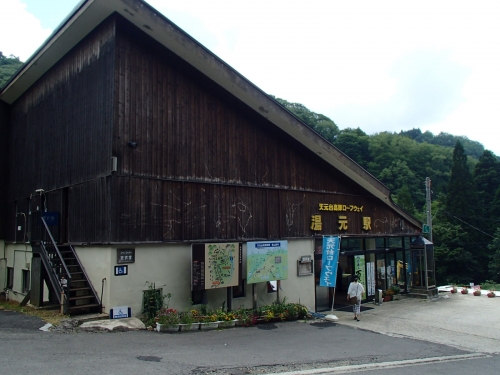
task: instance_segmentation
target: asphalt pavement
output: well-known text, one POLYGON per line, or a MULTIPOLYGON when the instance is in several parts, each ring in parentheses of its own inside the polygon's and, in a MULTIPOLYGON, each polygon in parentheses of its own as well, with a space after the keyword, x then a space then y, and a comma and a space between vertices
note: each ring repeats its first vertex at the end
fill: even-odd
POLYGON ((488 353, 500 353, 500 297, 489 298, 484 294, 475 297, 472 293, 466 294, 439 293, 439 297, 434 300, 424 300, 412 298, 404 298, 400 300, 382 303, 382 305, 367 304, 363 305, 372 309, 362 312, 360 322, 352 320, 353 312, 337 311, 333 312, 339 319, 339 324, 358 328, 396 337, 405 337, 447 345, 469 351, 488 353))
MULTIPOLYGON (((335 323, 317 321, 313 323, 297 322, 283 322, 246 328, 234 328, 214 331, 178 333, 171 334, 145 331, 104 333, 44 332, 37 330, 46 323, 36 318, 0 310, 0 367, 5 373, 60 374, 88 374, 158 374, 187 375, 270 374, 286 372, 296 374, 340 367, 363 368, 387 363, 399 366, 405 363, 440 364, 449 361, 461 361, 472 367, 471 361, 491 365, 485 374, 491 374, 498 364, 500 349, 500 298, 446 293, 440 293, 439 298, 432 301, 407 298, 378 305, 367 304, 359 322, 353 320, 353 313, 346 311, 333 311, 339 320, 335 323)), ((445 367, 442 373, 449 373, 451 367, 445 367)), ((380 373, 393 367, 381 367, 380 373)))

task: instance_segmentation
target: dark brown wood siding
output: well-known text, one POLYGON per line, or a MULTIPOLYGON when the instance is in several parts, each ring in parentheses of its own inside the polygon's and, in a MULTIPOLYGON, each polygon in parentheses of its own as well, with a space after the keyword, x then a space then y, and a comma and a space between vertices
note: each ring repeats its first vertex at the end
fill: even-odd
POLYGON ((0 239, 5 239, 7 230, 7 201, 7 184, 6 184, 8 172, 8 131, 10 106, 0 100, 0 177, 0 207, 3 207, 0 210, 0 239))
POLYGON ((53 67, 12 105, 11 117, 10 152, 10 199, 14 200, 19 197, 27 197, 37 189, 50 191, 108 175, 111 171, 111 157, 112 117, 115 25, 113 20, 108 20, 89 35, 53 67))
POLYGON ((118 156, 118 172, 115 177, 113 213, 117 219, 112 227, 118 241, 172 241, 309 237, 315 234, 381 234, 414 233, 415 228, 400 229, 399 216, 363 189, 270 123, 265 118, 254 112, 146 35, 119 21, 117 27, 115 129, 113 155, 118 156), (319 212, 319 203, 363 206, 364 212, 319 212), (311 215, 320 214, 324 222, 322 232, 311 231, 311 215), (338 230, 340 213, 348 218, 348 230, 338 230), (363 232, 363 214, 371 220, 372 230, 363 232), (131 148, 129 142, 137 142, 137 148, 131 148))
POLYGON ((380 235, 415 234, 415 228, 396 214, 389 208, 379 203, 376 198, 335 194, 306 192, 260 187, 249 187, 181 181, 168 181, 124 176, 114 177, 113 190, 116 194, 115 208, 120 213, 118 221, 114 223, 112 231, 116 234, 116 239, 122 242, 133 242, 146 241, 157 242, 203 240, 302 238, 319 234, 380 235), (322 231, 314 231, 310 228, 312 215, 321 215, 322 231), (339 216, 345 216, 347 221, 347 230, 339 230, 339 216), (320 204, 340 207, 340 211, 320 210, 320 204), (369 218, 372 230, 363 230, 363 218, 369 218))
POLYGON ((116 112, 117 126, 115 132, 113 152, 118 158, 118 174, 132 176, 228 183, 239 185, 278 187, 356 194, 367 194, 364 190, 292 139, 263 117, 250 110, 198 72, 183 63, 175 56, 148 39, 146 35, 134 35, 123 25, 117 35, 116 112), (135 149, 129 147, 129 141, 138 143, 135 149))

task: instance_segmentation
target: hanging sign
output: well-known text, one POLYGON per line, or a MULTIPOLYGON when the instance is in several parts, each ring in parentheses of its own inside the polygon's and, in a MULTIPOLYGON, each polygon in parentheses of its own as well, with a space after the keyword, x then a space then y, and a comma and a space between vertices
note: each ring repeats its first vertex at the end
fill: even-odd
POLYGON ((336 282, 338 265, 340 244, 340 237, 336 236, 323 236, 322 257, 322 265, 320 277, 320 286, 332 287, 336 287, 336 282))

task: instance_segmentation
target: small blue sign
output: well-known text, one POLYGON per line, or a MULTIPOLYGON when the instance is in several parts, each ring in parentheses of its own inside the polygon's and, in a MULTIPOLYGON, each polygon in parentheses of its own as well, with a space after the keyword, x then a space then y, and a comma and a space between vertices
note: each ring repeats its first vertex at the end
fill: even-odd
POLYGON ((123 265, 121 266, 115 266, 114 269, 114 275, 117 276, 123 276, 128 274, 128 267, 127 265, 123 265))
POLYGON ((127 306, 118 306, 111 309, 110 310, 110 319, 115 319, 130 318, 131 316, 131 308, 127 306))
POLYGON ((59 225, 59 212, 44 212, 42 215, 43 218, 48 226, 55 226, 59 225))

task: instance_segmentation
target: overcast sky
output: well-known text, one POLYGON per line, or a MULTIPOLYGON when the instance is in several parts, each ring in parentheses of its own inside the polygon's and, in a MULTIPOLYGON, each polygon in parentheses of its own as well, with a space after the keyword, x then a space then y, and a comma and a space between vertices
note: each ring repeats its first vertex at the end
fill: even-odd
MULTIPOLYGON (((416 1, 288 0, 148 0, 150 4, 265 92, 290 101, 302 103, 311 110, 329 116, 340 128, 359 127, 368 134, 385 131, 397 132, 413 128, 430 131, 436 135, 440 132, 462 135, 479 142, 500 156, 500 1, 420 0, 416 1)), ((26 60, 80 1, 76 0, 0 0, 0 50, 6 55, 12 54, 26 60)))

